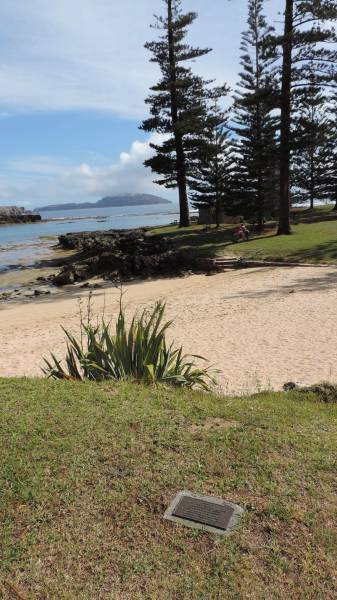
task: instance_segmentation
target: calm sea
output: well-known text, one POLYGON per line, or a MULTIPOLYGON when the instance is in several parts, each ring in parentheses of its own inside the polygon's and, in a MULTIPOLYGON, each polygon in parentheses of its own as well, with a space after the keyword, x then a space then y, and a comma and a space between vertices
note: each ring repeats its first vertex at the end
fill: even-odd
POLYGON ((134 228, 144 226, 159 226, 175 221, 178 217, 178 205, 164 205, 87 209, 63 212, 49 211, 41 214, 43 221, 38 223, 4 226, 0 226, 0 273, 13 268, 31 265, 50 254, 51 247, 55 244, 55 236, 70 232, 96 230, 134 228))

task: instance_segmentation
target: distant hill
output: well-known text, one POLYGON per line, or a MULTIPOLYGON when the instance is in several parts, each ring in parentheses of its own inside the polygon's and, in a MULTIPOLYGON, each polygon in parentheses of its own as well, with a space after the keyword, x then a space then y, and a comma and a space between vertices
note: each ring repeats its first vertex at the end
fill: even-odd
POLYGON ((95 202, 75 203, 67 203, 43 206, 38 209, 40 211, 62 211, 82 209, 99 208, 113 207, 134 206, 154 205, 165 204, 172 204, 169 200, 150 194, 125 194, 121 195, 109 196, 95 202))

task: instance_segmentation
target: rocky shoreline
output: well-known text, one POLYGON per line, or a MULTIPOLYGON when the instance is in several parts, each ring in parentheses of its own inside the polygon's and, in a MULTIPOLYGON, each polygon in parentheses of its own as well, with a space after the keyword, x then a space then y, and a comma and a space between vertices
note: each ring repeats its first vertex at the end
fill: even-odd
POLYGON ((72 262, 63 266, 60 272, 52 278, 53 285, 62 286, 85 281, 96 276, 112 281, 119 279, 129 281, 136 278, 146 278, 154 276, 167 276, 182 275, 192 268, 190 254, 175 250, 169 239, 164 236, 154 235, 145 228, 134 230, 113 230, 89 232, 70 233, 59 237, 59 245, 64 249, 77 251, 77 253, 72 262))
POLYGON ((5 206, 0 208, 0 225, 5 225, 31 223, 38 222, 42 220, 42 218, 40 214, 29 212, 22 208, 14 206, 5 206))
POLYGON ((58 243, 54 248, 54 255, 50 258, 39 262, 23 271, 26 275, 24 283, 17 283, 0 292, 0 300, 5 301, 32 299, 42 296, 52 295, 63 288, 70 290, 74 285, 80 288, 91 288, 102 287, 105 283, 138 280, 154 278, 182 277, 198 273, 208 273, 216 271, 213 259, 196 259, 190 252, 177 250, 171 240, 163 235, 153 234, 148 227, 139 229, 88 231, 64 234, 58 237, 58 243), (28 277, 31 272, 35 272, 35 277, 28 277))

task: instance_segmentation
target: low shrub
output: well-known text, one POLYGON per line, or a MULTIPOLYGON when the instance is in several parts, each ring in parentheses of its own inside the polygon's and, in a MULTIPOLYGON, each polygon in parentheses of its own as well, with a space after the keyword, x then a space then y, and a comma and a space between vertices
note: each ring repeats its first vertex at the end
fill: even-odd
POLYGON ((293 382, 289 382, 283 385, 283 390, 286 392, 296 391, 298 393, 306 397, 311 396, 316 400, 325 403, 337 403, 337 385, 332 383, 326 382, 321 382, 323 383, 303 387, 299 386, 293 382))
POLYGON ((184 355, 181 347, 177 348, 166 343, 166 332, 173 321, 164 321, 165 304, 159 301, 151 312, 144 310, 140 317, 134 315, 130 327, 126 325, 125 312, 121 303, 114 335, 110 323, 106 322, 104 316, 94 324, 90 318, 85 322, 81 315, 80 326, 80 335, 78 339, 63 327, 67 340, 67 349, 65 359, 65 367, 52 353, 50 359, 44 359, 45 365, 42 369, 46 376, 53 379, 91 380, 95 381, 110 380, 132 380, 149 383, 161 382, 179 387, 196 387, 208 390, 216 383, 211 369, 198 367, 195 360, 206 360, 198 355, 184 355))
POLYGON ((323 383, 306 387, 299 389, 300 393, 310 394, 314 395, 317 400, 324 403, 337 403, 337 385, 332 384, 327 382, 323 382, 323 383))

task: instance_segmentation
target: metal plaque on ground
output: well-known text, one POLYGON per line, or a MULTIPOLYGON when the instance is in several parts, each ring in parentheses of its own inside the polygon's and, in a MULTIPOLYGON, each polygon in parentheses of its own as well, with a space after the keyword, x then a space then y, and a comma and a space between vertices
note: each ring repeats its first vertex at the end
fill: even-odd
POLYGON ((165 519, 190 527, 224 535, 228 535, 237 524, 244 510, 239 506, 221 499, 191 493, 187 491, 182 491, 177 494, 164 514, 165 519))

